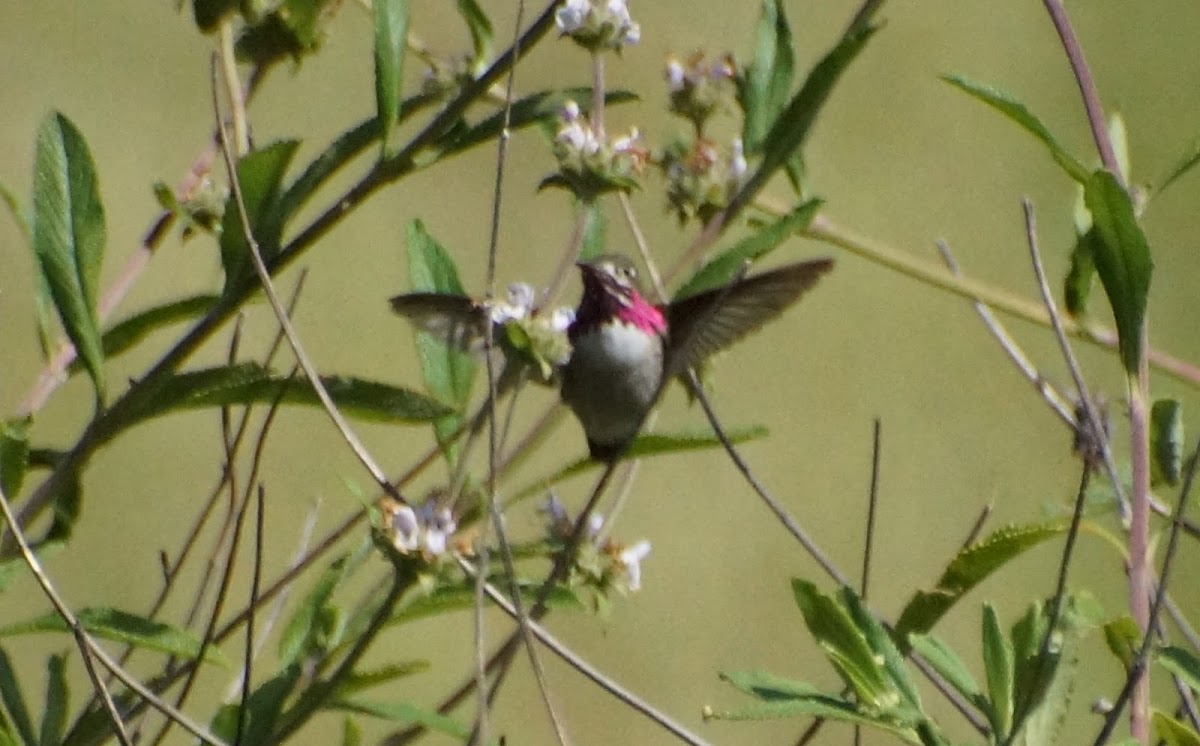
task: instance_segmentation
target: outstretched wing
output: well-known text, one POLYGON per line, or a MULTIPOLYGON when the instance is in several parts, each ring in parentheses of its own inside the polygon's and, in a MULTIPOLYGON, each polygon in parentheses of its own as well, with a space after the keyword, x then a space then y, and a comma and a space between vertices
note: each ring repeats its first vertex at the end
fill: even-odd
POLYGON ((711 290, 670 303, 664 310, 667 315, 670 334, 666 377, 678 375, 740 339, 775 317, 797 300, 833 267, 833 259, 824 258, 794 264, 743 279, 730 287, 711 290))
POLYGON ((487 313, 481 304, 464 295, 424 292, 416 292, 394 296, 389 302, 394 312, 410 321, 418 330, 428 333, 454 348, 466 351, 479 348, 486 333, 487 313))

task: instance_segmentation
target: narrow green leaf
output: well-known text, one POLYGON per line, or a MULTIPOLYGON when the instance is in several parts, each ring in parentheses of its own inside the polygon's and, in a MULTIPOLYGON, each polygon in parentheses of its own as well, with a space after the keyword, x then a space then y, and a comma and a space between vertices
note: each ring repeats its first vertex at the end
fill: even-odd
POLYGON ((1152 723, 1159 738, 1168 746, 1200 746, 1200 735, 1187 725, 1155 707, 1152 713, 1152 723))
POLYGON ((934 589, 927 591, 918 591, 905 607, 896 625, 895 640, 904 642, 910 634, 928 632, 949 609, 970 590, 991 574, 1029 549, 1065 532, 1069 524, 1067 518, 1049 523, 1003 527, 980 541, 960 551, 947 567, 934 589))
POLYGON ((112 358, 130 349, 154 331, 204 314, 219 300, 219 296, 202 294, 171 301, 139 312, 112 325, 102 338, 103 351, 107 358, 112 358))
POLYGON ((904 658, 885 629, 863 604, 857 593, 853 589, 843 586, 840 590, 841 601, 850 614, 859 631, 863 634, 876 659, 882 659, 884 670, 894 690, 900 693, 905 706, 918 713, 921 709, 920 695, 906 667, 904 658))
MULTIPOLYGON (((454 412, 434 421, 435 434, 449 463, 453 463, 457 457, 457 447, 450 442, 450 438, 462 425, 462 412, 469 401, 479 364, 470 352, 455 348, 429 333, 416 332, 416 345, 426 389, 432 396, 454 412)), ((459 295, 465 294, 456 265, 446 249, 430 235, 421 220, 415 220, 408 226, 407 237, 408 261, 411 287, 414 291, 447 293, 459 295)))
POLYGON ((301 657, 311 654, 319 647, 317 643, 321 630, 318 623, 335 590, 360 563, 351 561, 353 555, 345 554, 333 561, 318 580, 314 587, 297 607, 281 633, 278 656, 280 668, 285 668, 300 661, 301 657))
MULTIPOLYGON (((276 375, 255 363, 241 363, 181 373, 163 381, 148 404, 132 414, 122 427, 127 427, 140 421, 178 411, 214 407, 272 403, 278 400, 286 404, 320 406, 320 399, 305 380, 276 375)), ((448 408, 424 395, 402 387, 353 377, 323 376, 321 380, 332 399, 346 415, 369 421, 423 423, 445 415, 448 408)))
POLYGON ((67 720, 69 692, 65 674, 65 658, 61 655, 50 655, 47 659, 46 701, 40 731, 40 746, 61 746, 67 720))
POLYGON ((23 695, 17 673, 6 650, 0 647, 0 700, 24 746, 38 746, 38 740, 34 731, 34 726, 23 695))
POLYGON ((193 0, 192 3, 194 20, 199 30, 206 34, 216 31, 225 16, 237 12, 240 0, 193 0))
POLYGON ((1153 265, 1147 240, 1136 217, 1131 198, 1113 175, 1103 170, 1097 170, 1085 184, 1085 203, 1093 218, 1098 240, 1094 245, 1094 257, 1097 270, 1114 313, 1121 355, 1126 371, 1132 375, 1136 373, 1141 355, 1143 324, 1153 265))
POLYGON ((19 495, 29 464, 29 431, 33 421, 30 417, 11 419, 0 423, 0 490, 10 500, 15 500, 19 495))
POLYGON ((493 27, 487 15, 475 0, 457 0, 457 10, 466 23, 472 40, 474 69, 479 70, 486 65, 491 55, 491 51, 493 35, 493 27))
POLYGON ((824 56, 810 72, 801 88, 775 120, 763 142, 762 160, 758 168, 738 193, 727 209, 730 214, 735 214, 752 200, 779 168, 783 167, 799 152, 819 114, 838 81, 870 39, 877 27, 866 25, 848 32, 831 51, 824 56))
MULTIPOLYGON (((80 623, 89 633, 98 637, 169 654, 194 659, 200 654, 201 641, 191 632, 137 615, 108 607, 97 607, 80 610, 76 615, 80 623)), ((50 613, 27 621, 8 625, 0 629, 0 638, 31 634, 54 632, 71 633, 70 629, 62 618, 56 613, 50 613)), ((226 664, 227 660, 215 646, 209 646, 204 660, 226 664)))
POLYGON ((868 707, 889 710, 899 704, 900 697, 888 684, 880 661, 876 659, 864 635, 857 627, 847 611, 832 598, 820 592, 815 585, 802 579, 794 578, 792 584, 794 596, 810 632, 846 685, 852 689, 860 702, 868 707))
POLYGON ((210 726, 214 734, 231 744, 236 743, 242 746, 257 746, 271 742, 270 737, 278 721, 287 697, 291 694, 300 676, 300 667, 294 666, 284 669, 253 691, 247 701, 243 721, 243 733, 239 735, 237 731, 239 706, 235 705, 223 705, 213 719, 210 726))
POLYGON ((61 478, 53 495, 52 505, 53 509, 53 519, 51 525, 46 534, 46 540, 66 543, 70 538, 81 514, 82 506, 82 489, 77 471, 72 470, 61 478))
POLYGON ((822 200, 814 199, 803 203, 789 213, 768 226, 755 232, 732 247, 720 253, 692 276, 675 294, 674 300, 679 300, 728 284, 741 269, 745 261, 753 262, 765 256, 794 234, 807 228, 823 204, 822 200))
POLYGON ((587 200, 579 203, 577 208, 585 213, 583 233, 579 257, 583 261, 589 261, 595 259, 604 253, 607 233, 607 216, 602 204, 596 200, 587 200))
POLYGON ((97 310, 98 285, 106 237, 105 218, 94 164, 83 134, 61 113, 53 113, 44 120, 38 132, 33 183, 32 247, 67 336, 75 346, 94 383, 97 405, 101 405, 104 397, 103 357, 97 310))
POLYGON ((1103 625, 1103 630, 1107 647, 1121 663, 1125 671, 1129 671, 1140 647, 1141 639, 1140 629, 1136 622, 1128 615, 1122 615, 1103 625))
POLYGON ((955 75, 943 75, 942 80, 999 111, 1031 134, 1046 146, 1054 159, 1072 179, 1082 184, 1088 182, 1090 174, 1087 168, 1064 148, 1039 119, 1022 104, 1009 94, 996 88, 975 82, 963 76, 955 75))
POLYGON ((993 729, 1002 742, 1011 733, 1013 713, 1013 696, 1014 664, 1012 647, 1001 630, 997 614, 993 606, 985 602, 982 627, 982 650, 991 711, 989 715, 993 729))
POLYGON ((30 217, 12 190, 2 182, 0 182, 0 201, 4 204, 22 236, 27 242, 31 241, 32 233, 30 217))
POLYGON ((1177 486, 1181 478, 1184 459, 1185 437, 1181 401, 1174 399, 1159 399, 1152 404, 1150 439, 1151 452, 1152 484, 1177 486))
POLYGON ((746 152, 751 155, 759 152, 765 137, 787 102, 794 75, 795 62, 792 36, 781 0, 763 0, 756 36, 754 57, 741 90, 742 107, 745 114, 743 136, 746 152))
MULTIPOLYGON (((23 557, 19 556, 0 561, 0 592, 3 592, 17 578, 27 574, 28 567, 23 557)), ((59 541, 42 541, 34 551, 35 556, 42 562, 65 547, 65 542, 59 541)))
POLYGON ((355 712, 390 721, 420 725, 432 732, 450 736, 458 740, 463 740, 469 737, 470 729, 453 719, 409 703, 401 702, 380 702, 357 699, 338 699, 331 704, 331 709, 355 712))
POLYGON ((1181 679, 1189 687, 1195 691, 1200 692, 1200 659, 1192 652, 1186 649, 1175 646, 1165 646, 1159 650, 1156 656, 1157 662, 1164 668, 1181 679))
POLYGON ((361 729, 357 724, 353 717, 348 715, 343 718, 343 725, 342 746, 361 746, 362 740, 362 734, 361 729))
POLYGON ((235 43, 235 53, 238 61, 265 67, 289 57, 297 63, 318 50, 325 34, 323 25, 335 14, 328 12, 327 6, 334 4, 337 0, 283 0, 271 4, 272 9, 255 23, 247 25, 235 43))
POLYGON ((765 701, 793 700, 820 693, 815 687, 805 682, 801 682, 760 671, 743 671, 741 672, 720 673, 720 678, 747 694, 765 701))
MULTIPOLYGON (((679 432, 675 433, 644 433, 636 437, 624 456, 629 459, 688 452, 722 447, 721 441, 712 433, 696 433, 679 432)), ((601 468, 601 464, 588 457, 581 458, 540 479, 534 481, 514 494, 509 504, 543 492, 547 487, 589 470, 601 468)), ((734 444, 765 438, 770 432, 762 425, 730 429, 725 433, 734 444)))
POLYGON ((1076 243, 1072 250, 1070 267, 1064 281, 1064 296, 1065 306, 1069 314, 1074 317, 1080 317, 1086 313, 1091 290, 1096 272, 1094 256, 1096 251, 1095 246, 1098 239, 1093 228, 1077 236, 1076 243))
MULTIPOLYGON (((280 194, 282 181, 287 168, 299 145, 294 139, 276 142, 264 148, 255 150, 240 159, 236 170, 250 227, 264 260, 269 263, 278 252, 283 223, 280 194)), ((253 273, 248 247, 235 197, 231 192, 224 208, 220 244, 222 264, 225 274, 225 294, 229 293, 253 273)))
POLYGON ((978 708, 984 703, 981 690, 968 669, 958 656, 942 640, 931 634, 914 634, 909 637, 909 644, 912 650, 933 667, 937 673, 969 702, 978 708))
POLYGON ((406 39, 409 16, 409 0, 376 0, 373 4, 375 25, 374 55, 375 61, 375 83, 378 118, 382 125, 381 138, 382 158, 387 156, 390 137, 399 113, 400 89, 402 84, 406 47, 406 39))
POLYGON ((775 701, 707 714, 705 718, 728 721, 757 721, 804 717, 813 717, 872 728, 893 736, 905 743, 917 746, 925 743, 914 728, 895 724, 882 714, 862 710, 853 702, 830 695, 815 694, 805 697, 782 701, 775 701))
POLYGON ((345 697, 402 678, 430 670, 431 664, 425 660, 412 660, 398 663, 394 663, 364 671, 356 671, 349 675, 337 690, 338 696, 345 697))

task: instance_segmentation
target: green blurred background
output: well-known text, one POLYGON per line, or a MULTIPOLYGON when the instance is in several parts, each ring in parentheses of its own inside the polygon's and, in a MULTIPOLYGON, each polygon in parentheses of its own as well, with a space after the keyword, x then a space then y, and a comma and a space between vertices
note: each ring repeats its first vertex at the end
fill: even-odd
MULTIPOLYGON (((966 302, 829 247, 792 241, 778 253, 790 259, 833 253, 840 266, 802 305, 714 365, 715 404, 727 425, 766 424, 772 436, 743 449, 752 467, 846 573, 856 576, 861 556, 873 417, 883 422, 882 480, 871 604, 893 616, 916 588, 931 585, 986 503, 996 505, 990 525, 1034 520, 1072 495, 1078 474, 1068 433, 1008 364, 966 302)), ((1074 81, 1041 4, 928 1, 885 5, 883 27, 834 93, 806 150, 811 187, 839 223, 923 257, 937 258, 932 241, 946 238, 969 275, 1034 296, 1018 200, 1033 199, 1049 271, 1057 283, 1067 267, 1074 188, 1041 148, 1010 123, 937 80, 939 73, 958 72, 1014 92, 1084 161, 1095 160, 1074 81)), ((716 743, 789 743, 804 723, 701 724, 700 708, 744 703, 716 678, 718 671, 760 667, 834 688, 841 686, 805 632, 787 584, 792 575, 828 581, 763 508, 722 454, 716 452, 645 462, 616 535, 653 542, 641 594, 618 604, 610 619, 563 613, 548 625, 587 659, 716 743)), ((47 110, 61 109, 86 133, 99 171, 110 231, 103 286, 115 280, 157 210, 150 184, 181 180, 210 134, 209 40, 167 0, 112 3, 8 2, 0 12, 0 47, 5 113, 0 119, 0 180, 28 204, 34 132, 47 110)), ((299 264, 311 270, 296 324, 320 369, 419 385, 409 329, 389 313, 384 299, 405 287, 404 226, 419 217, 458 260, 468 288, 482 290, 495 154, 488 146, 384 190, 336 228, 299 264)), ((221 468, 218 418, 207 413, 161 419, 124 435, 93 460, 86 474, 84 516, 70 549, 49 561, 50 573, 70 603, 144 610, 159 584, 158 551, 174 551, 221 468)), ((1200 60, 1193 51, 1200 6, 1181 0, 1142 4, 1096 0, 1069 6, 1106 104, 1126 117, 1135 182, 1158 182, 1200 131, 1200 60)), ((298 164, 374 110, 370 16, 356 3, 344 4, 319 55, 294 70, 276 69, 249 111, 255 140, 305 137, 298 164)), ((643 101, 609 111, 610 132, 636 124, 654 145, 683 127, 665 116, 661 69, 667 53, 732 51, 746 60, 758 13, 757 3, 633 2, 644 41, 608 64, 610 86, 638 90, 643 101)), ((291 410, 281 415, 266 453, 268 576, 274 576, 294 551, 305 514, 320 500, 319 533, 358 506, 347 484, 370 485, 322 413, 291 410)), ((570 233, 572 216, 563 195, 534 189, 555 164, 544 139, 531 130, 513 139, 501 221, 499 280, 544 281, 570 233)), ((1200 361, 1194 314, 1199 178, 1192 175, 1152 203, 1145 221, 1157 265, 1149 313, 1152 345, 1200 361)), ((33 322, 31 256, 12 220, 1 220, 0 236, 0 408, 14 411, 41 369, 33 322)), ((432 706, 467 669, 472 653, 470 620, 464 615, 386 634, 375 660, 429 658, 434 668, 388 689, 386 696, 432 706)), ((972 594, 937 630, 976 667, 980 602, 992 599, 1011 622, 1030 599, 1051 593, 1057 543, 1032 552, 972 594)), ((578 743, 671 743, 663 733, 551 660, 547 665, 557 700, 578 743)), ((116 317, 185 293, 215 291, 222 277, 213 242, 170 238, 141 277, 116 317)), ((857 2, 788 2, 802 67, 833 44, 857 2)), ((522 745, 552 741, 523 661, 498 705, 497 728, 522 745)), ((569 43, 546 41, 518 71, 517 90, 588 83, 587 57, 569 43)), ((1092 589, 1114 614, 1125 607, 1123 567, 1112 549, 1085 535, 1071 584, 1092 589)), ((37 416, 35 442, 56 446, 71 444, 91 411, 87 381, 74 379, 37 416)), ((656 176, 633 203, 656 255, 668 262, 690 238, 666 213, 656 176)), ((359 426, 370 451, 397 473, 430 443, 427 428, 359 426)), ((1085 707, 1096 696, 1115 694, 1119 670, 1096 639, 1069 727, 1090 737, 1098 728, 1085 707)), ((414 2, 413 28, 437 53, 465 49, 468 42, 450 3, 414 2)), ((61 638, 21 638, 10 644, 36 702, 44 654, 71 647, 61 638)), ((1121 375, 1115 356, 1081 345, 1084 369, 1123 416, 1121 375)), ((167 331, 109 366, 110 394, 146 369, 175 337, 167 331)), ((1010 328, 1053 381, 1068 380, 1049 332, 1014 321, 1010 328)), ((19 620, 46 607, 34 584, 25 578, 4 594, 0 624, 19 620)), ((526 478, 583 452, 575 423, 565 423, 526 478)), ((254 355, 274 331, 270 309, 258 302, 249 308, 243 349, 254 355)), ((661 428, 702 427, 704 415, 672 390, 663 407, 661 428)), ((1156 374, 1152 393, 1195 402, 1195 390, 1156 374)), ((512 3, 490 2, 499 45, 511 35, 512 3)), ((573 507, 583 503, 591 481, 576 479, 558 492, 573 507)), ((223 359, 226 332, 190 362, 210 365, 223 359)), ((610 247, 632 246, 628 232, 612 211, 610 247)), ((523 401, 518 421, 527 421, 551 395, 540 392, 523 401)), ((535 515, 521 513, 510 527, 525 536, 537 527, 535 515)), ((943 721, 953 735, 969 736, 963 721, 947 710, 943 721)), ((77 658, 69 663, 78 699, 87 690, 77 658)), ((1179 582, 1180 603, 1195 609, 1196 591, 1179 582)), ((199 720, 208 718, 211 692, 192 706, 199 720)), ((203 679, 215 692, 231 674, 212 672, 203 679)), ((492 636, 508 633, 508 622, 489 616, 492 636)), ((1185 552, 1180 579, 1195 567, 1196 552, 1185 552)), ((844 743, 846 729, 831 726, 823 738, 844 743)), ((413 493, 436 484, 436 468, 413 493)), ((363 160, 338 185, 363 172, 363 160)))

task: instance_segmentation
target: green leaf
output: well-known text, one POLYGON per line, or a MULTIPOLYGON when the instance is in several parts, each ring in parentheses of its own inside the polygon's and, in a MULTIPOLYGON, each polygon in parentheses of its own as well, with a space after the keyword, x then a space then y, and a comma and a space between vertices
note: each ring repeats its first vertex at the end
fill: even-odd
POLYGON ((939 675, 968 701, 976 707, 985 706, 981 690, 968 669, 958 656, 941 640, 931 634, 916 633, 909 636, 908 643, 912 650, 928 663, 939 675))
POLYGON ((53 495, 52 505, 53 509, 53 519, 46 536, 46 541, 56 541, 67 542, 71 536, 80 516, 82 508, 82 491, 77 470, 72 470, 62 476, 53 495))
POLYGON ((889 710, 899 704, 900 697, 888 684, 881 663, 877 660, 866 639, 845 609, 830 597, 823 594, 810 582, 793 578, 792 585, 794 596, 810 632, 846 685, 853 690, 859 702, 868 707, 889 710))
POLYGON ((26 705, 18 677, 6 650, 0 647, 0 700, 23 744, 27 746, 38 746, 39 742, 34 731, 32 719, 26 705))
MULTIPOLYGON (((188 631, 137 615, 108 607, 96 607, 81 610, 76 613, 77 618, 86 631, 94 636, 142 648, 193 659, 200 655, 201 640, 188 631)), ((0 638, 31 634, 54 632, 72 633, 65 621, 56 613, 49 613, 27 621, 8 625, 0 629, 0 638)), ((210 645, 205 654, 205 661, 227 664, 227 660, 216 647, 210 645)))
POLYGON ((357 699, 337 699, 331 704, 330 708, 359 713, 390 721, 420 725, 432 732, 450 736, 461 742, 470 736, 470 729, 453 719, 405 702, 380 702, 357 699))
POLYGON ((243 733, 239 736, 237 729, 239 717, 239 706, 231 704, 222 705, 210 723, 211 731, 227 743, 243 746, 257 746, 268 743, 287 698, 293 690, 300 676, 300 667, 293 666, 284 669, 253 691, 247 701, 243 721, 243 733))
POLYGON ((353 717, 348 715, 343 718, 343 725, 342 746, 361 746, 362 740, 362 734, 361 729, 357 724, 353 717))
MULTIPOLYGON (((468 403, 479 365, 470 352, 457 349, 427 332, 416 332, 416 345, 427 392, 454 412, 434 421, 435 434, 446 458, 453 464, 458 450, 450 444, 450 438, 462 425, 461 413, 468 403)), ((430 235, 421 220, 415 220, 408 226, 407 243, 410 283, 414 291, 465 295, 454 260, 443 246, 430 235)))
POLYGON ((20 492, 29 464, 29 430, 32 424, 32 417, 10 419, 0 424, 0 490, 10 500, 16 499, 20 492))
POLYGON ((769 253, 794 234, 807 228, 823 204, 821 200, 814 199, 801 204, 791 212, 763 229, 758 230, 729 249, 719 254, 693 275, 674 295, 674 300, 680 300, 728 284, 741 269, 744 263, 756 261, 769 253))
POLYGON ((281 634, 278 654, 280 667, 285 668, 300 661, 302 657, 324 648, 319 639, 323 631, 320 622, 334 592, 361 564, 363 552, 345 554, 333 561, 319 579, 314 587, 297 607, 281 634))
POLYGON ((31 241, 32 233, 30 217, 19 201, 14 192, 5 184, 0 181, 0 201, 4 204, 22 236, 27 242, 31 241))
POLYGON ((333 15, 327 8, 336 0, 282 0, 268 14, 247 27, 239 37, 235 45, 237 60, 263 67, 290 57, 296 62, 317 51, 324 36, 323 23, 333 15))
POLYGON ((483 68, 491 55, 493 32, 492 24, 486 14, 475 0, 457 0, 457 10, 466 23, 472 40, 474 68, 477 72, 483 68))
POLYGON ((224 17, 238 11, 240 0, 192 0, 194 20, 200 31, 207 34, 216 31, 224 17))
POLYGON ((69 692, 65 674, 65 658, 61 655, 50 655, 47 660, 46 689, 46 702, 40 729, 40 746, 61 746, 67 720, 69 692))
POLYGON ((1187 725, 1154 707, 1152 714, 1152 723, 1159 738, 1168 746, 1200 746, 1200 735, 1187 725))
POLYGON ((1103 630, 1107 647, 1121 663, 1124 669, 1128 673, 1139 650, 1141 641, 1141 633, 1140 628, 1130 615, 1122 615, 1103 625, 1103 630))
POLYGON ((1192 652, 1186 649, 1175 646, 1165 646, 1157 652, 1156 660, 1162 667, 1181 679, 1189 688, 1200 693, 1200 659, 1192 652))
POLYGON ((792 36, 781 0, 763 0, 759 23, 757 27, 754 57, 741 91, 742 107, 745 114, 743 138, 747 154, 756 154, 762 146, 764 139, 786 104, 793 80, 795 64, 792 36))
POLYGON ((399 94, 403 79, 409 11, 409 0, 376 0, 373 4, 375 27, 374 49, 376 98, 378 118, 382 125, 381 138, 382 158, 387 156, 390 137, 399 113, 399 94))
POLYGON ((105 357, 112 358, 130 349, 150 334, 162 328, 197 317, 207 312, 219 300, 219 296, 202 294, 171 301, 139 312, 113 325, 101 338, 105 357))
MULTIPOLYGON (((474 585, 441 585, 427 595, 418 596, 396 612, 387 622, 387 626, 394 626, 428 618, 472 609, 475 601, 475 592, 474 585)), ((571 589, 559 587, 552 590, 545 600, 546 608, 578 611, 587 608, 571 589)), ((527 606, 532 606, 541 589, 542 581, 518 580, 521 596, 527 606)), ((506 587, 508 583, 507 579, 496 579, 506 587)))
POLYGON ((1098 239, 1094 247, 1096 268, 1114 313, 1121 355, 1126 371, 1131 375, 1136 374, 1141 356, 1143 324, 1153 265, 1147 240, 1136 217, 1130 197, 1113 175, 1103 170, 1097 170, 1085 184, 1085 204, 1092 215, 1098 239))
POLYGON ((1153 485, 1178 485, 1182 475, 1184 458, 1185 438, 1181 401, 1174 399, 1159 399, 1153 403, 1151 413, 1150 445, 1152 456, 1151 465, 1153 485))
MULTIPOLYGON (((802 717, 812 717, 874 728, 915 746, 925 743, 914 728, 894 723, 882 714, 862 710, 855 703, 832 695, 814 694, 782 701, 773 701, 741 708, 710 713, 706 713, 706 718, 729 721, 756 721, 802 717)), ((938 739, 932 743, 941 743, 938 739)))
POLYGON ((903 656, 886 630, 864 605, 853 589, 843 586, 840 591, 841 601, 850 614, 859 631, 863 634, 876 659, 882 659, 884 669, 893 689, 899 693, 903 699, 903 704, 914 712, 921 712, 920 695, 908 672, 903 656))
POLYGON ((1084 233, 1077 235, 1076 243, 1072 250, 1070 267, 1064 281, 1064 294, 1065 306, 1070 316, 1079 317, 1086 313, 1091 290, 1096 272, 1094 256, 1096 250, 1095 245, 1098 239, 1094 229, 1089 229, 1084 233))
POLYGON ((607 224, 607 216, 601 203, 596 200, 587 200, 579 202, 578 209, 585 213, 583 230, 579 258, 582 261, 594 260, 603 254, 606 246, 607 224))
POLYGON ((765 701, 793 700, 820 693, 813 685, 759 671, 744 671, 742 672, 721 673, 720 678, 747 694, 765 701))
MULTIPOLYGON (((4 591, 16 578, 24 575, 28 567, 23 557, 19 556, 0 561, 0 592, 4 591)), ((35 556, 42 561, 51 556, 65 547, 65 542, 59 541, 42 541, 34 551, 35 556)))
MULTIPOLYGON (((723 447, 720 441, 714 433, 696 433, 679 432, 675 433, 644 433, 636 437, 623 457, 630 459, 695 451, 723 447)), ((590 470, 601 468, 600 463, 588 457, 581 458, 534 482, 515 493, 510 503, 541 493, 549 486, 590 470)), ((732 443, 737 444, 764 438, 768 435, 768 429, 760 425, 741 428, 729 429, 725 432, 732 443)))
POLYGON ((975 82, 963 76, 955 75, 943 75, 942 80, 999 111, 1035 137, 1045 145, 1054 159, 1072 179, 1082 184, 1088 182, 1090 174, 1088 169, 1065 149, 1038 118, 1021 103, 1009 94, 996 88, 975 82))
POLYGON ((418 673, 426 672, 432 667, 427 660, 412 660, 398 663, 394 663, 365 671, 356 671, 347 677, 337 690, 338 695, 343 697, 353 694, 418 673))
MULTIPOLYGON (((122 428, 140 421, 170 413, 185 410, 238 405, 281 403, 320 407, 320 400, 306 380, 276 375, 256 363, 241 363, 181 373, 163 380, 148 403, 131 414, 122 428)), ((417 392, 388 384, 351 377, 322 376, 321 380, 332 399, 346 415, 369 421, 423 423, 445 415, 449 410, 443 405, 417 392)))
MULTIPOLYGON (((269 266, 271 258, 277 254, 283 227, 280 193, 282 181, 287 168, 299 145, 296 140, 284 140, 251 152, 239 160, 236 170, 250 227, 263 259, 269 266)), ((252 274, 249 244, 244 233, 235 195, 231 192, 224 208, 220 244, 222 264, 225 274, 225 295, 229 294, 252 274)))
POLYGON ((38 132, 33 183, 32 247, 67 336, 75 346, 94 384, 97 406, 102 405, 104 394, 103 356, 97 310, 97 294, 106 234, 104 209, 101 202, 95 166, 83 135, 63 114, 53 113, 44 120, 38 132))
POLYGON ((1003 527, 982 540, 960 551, 947 567, 934 589, 927 591, 918 591, 905 607, 896 625, 895 639, 905 641, 910 634, 928 632, 952 606, 976 585, 1007 563, 1031 548, 1065 532, 1069 524, 1067 518, 1049 523, 1003 527))
POLYGON ((776 171, 792 160, 807 138, 817 117, 841 76, 862 50, 877 28, 865 25, 848 32, 831 51, 824 56, 810 72, 802 86, 774 122, 763 143, 761 163, 727 208, 729 215, 735 214, 759 192, 776 171))
POLYGON ((985 602, 982 629, 982 643, 983 657, 990 704, 989 718, 996 735, 1002 739, 1006 739, 1012 730, 1014 665, 1012 646, 1004 636, 999 624, 997 613, 992 605, 985 602))

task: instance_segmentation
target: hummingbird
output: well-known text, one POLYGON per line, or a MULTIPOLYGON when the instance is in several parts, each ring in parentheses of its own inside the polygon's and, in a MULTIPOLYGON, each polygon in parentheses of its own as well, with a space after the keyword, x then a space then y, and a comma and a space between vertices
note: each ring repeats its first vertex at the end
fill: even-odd
MULTIPOLYGON (((833 259, 822 258, 791 264, 663 304, 652 303, 642 295, 635 265, 624 255, 612 254, 577 263, 583 282, 582 297, 566 332, 571 348, 569 356, 558 368, 561 398, 582 425, 592 459, 607 462, 618 460, 632 442, 666 384, 781 314, 833 267, 833 259)), ((412 292, 390 299, 393 310, 456 347, 478 346, 489 320, 498 323, 485 306, 464 296, 412 292)))
POLYGON ((833 260, 825 258, 792 264, 668 303, 654 305, 643 296, 632 261, 622 255, 606 255, 592 261, 578 263, 584 289, 573 321, 566 330, 573 350, 561 373, 561 397, 582 424, 592 459, 608 462, 620 457, 632 441, 666 384, 779 315, 833 267, 833 260))

